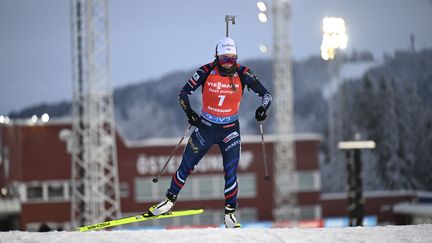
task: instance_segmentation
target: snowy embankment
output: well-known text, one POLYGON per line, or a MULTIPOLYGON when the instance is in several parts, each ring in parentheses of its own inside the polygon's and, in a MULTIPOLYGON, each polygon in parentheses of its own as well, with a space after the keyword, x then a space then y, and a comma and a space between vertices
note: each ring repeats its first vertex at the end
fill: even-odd
POLYGON ((25 242, 33 242, 37 243, 54 242, 71 242, 75 243, 96 242, 114 242, 118 243, 145 242, 157 243, 174 242, 178 243, 187 242, 220 243, 263 243, 267 242, 271 243, 284 242, 315 242, 324 243, 329 242, 333 243, 338 242, 357 242, 378 243, 389 242, 393 243, 398 242, 417 242, 428 243, 432 242, 432 224, 424 225, 398 226, 372 227, 338 228, 326 228, 306 229, 302 228, 268 229, 222 229, 218 228, 200 229, 162 230, 120 231, 78 232, 50 232, 46 233, 24 232, 15 231, 9 232, 0 232, 0 243, 25 242))

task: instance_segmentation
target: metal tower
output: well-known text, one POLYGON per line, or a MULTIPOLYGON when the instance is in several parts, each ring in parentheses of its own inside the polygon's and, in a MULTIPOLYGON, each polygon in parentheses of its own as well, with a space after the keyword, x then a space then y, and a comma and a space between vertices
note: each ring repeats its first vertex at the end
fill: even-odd
POLYGON ((292 75, 291 52, 289 41, 289 32, 290 4, 288 0, 273 0, 273 41, 274 91, 274 112, 276 120, 276 130, 277 138, 274 151, 274 166, 275 190, 274 196, 275 206, 274 216, 276 220, 294 220, 298 219, 298 209, 295 208, 297 202, 296 198, 297 182, 294 175, 295 169, 295 159, 293 137, 294 128, 293 115, 293 80, 292 75))
POLYGON ((115 136, 111 82, 109 23, 108 6, 108 0, 71 0, 72 45, 73 59, 73 112, 72 137, 73 141, 72 162, 72 190, 71 213, 72 225, 76 227, 119 217, 120 211, 119 185, 115 136))

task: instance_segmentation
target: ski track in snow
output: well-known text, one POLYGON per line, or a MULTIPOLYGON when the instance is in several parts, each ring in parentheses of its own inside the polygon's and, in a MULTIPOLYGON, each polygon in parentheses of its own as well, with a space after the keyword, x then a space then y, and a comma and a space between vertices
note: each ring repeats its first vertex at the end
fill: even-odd
POLYGON ((7 232, 0 232, 0 243, 6 243, 22 242, 27 243, 64 242, 78 243, 95 242, 108 242, 123 243, 137 242, 160 243, 170 242, 183 243, 187 242, 210 243, 269 243, 292 242, 311 243, 342 242, 383 243, 387 242, 395 243, 399 242, 420 243, 432 243, 432 224, 425 224, 423 225, 396 226, 361 227, 343 228, 320 228, 310 229, 300 228, 270 229, 255 228, 235 229, 223 229, 219 228, 197 229, 163 230, 150 230, 128 231, 124 230, 114 231, 80 232, 49 232, 45 233, 13 231, 7 232))

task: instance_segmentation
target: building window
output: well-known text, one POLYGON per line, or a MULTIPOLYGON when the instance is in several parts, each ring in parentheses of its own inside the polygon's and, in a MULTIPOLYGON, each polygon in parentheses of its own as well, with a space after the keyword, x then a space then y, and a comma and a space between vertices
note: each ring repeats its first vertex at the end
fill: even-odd
POLYGON ((242 222, 256 222, 258 218, 258 213, 256 208, 244 208, 240 209, 239 217, 242 222))
POLYGON ((64 188, 63 184, 57 183, 53 183, 55 184, 48 184, 48 198, 51 199, 63 199, 64 197, 64 188))
POLYGON ((164 198, 168 188, 169 188, 171 180, 171 177, 163 177, 161 178, 160 178, 158 183, 153 183, 151 182, 151 178, 147 178, 146 181, 147 183, 151 184, 152 188, 152 196, 151 198, 158 201, 164 198))
POLYGON ((199 215, 200 220, 200 224, 203 225, 211 225, 215 224, 214 215, 215 214, 210 211, 206 210, 203 214, 199 215))
POLYGON ((42 185, 30 185, 32 186, 28 186, 26 191, 27 199, 32 200, 42 200, 43 198, 43 189, 42 185))
MULTIPOLYGON (((188 178, 186 183, 179 194, 180 199, 187 200, 217 199, 223 197, 224 185, 224 177, 220 174, 215 174, 213 175, 208 175, 192 176, 188 178)), ((137 177, 135 180, 135 198, 137 202, 153 202, 163 199, 170 185, 172 176, 160 178, 158 183, 151 183, 151 177, 137 177)), ((239 198, 248 198, 257 196, 256 175, 257 174, 251 173, 239 175, 239 198)))
POLYGON ((180 222, 175 222, 177 226, 178 225, 194 225, 194 216, 189 216, 187 217, 179 217, 176 219, 180 222))
POLYGON ((257 177, 256 179, 256 174, 249 173, 247 174, 240 174, 238 175, 239 191, 239 197, 255 197, 257 193, 256 185, 257 177))
MULTIPOLYGON (((158 183, 152 183, 152 177, 137 177, 135 180, 135 200, 138 202, 152 202, 162 200, 165 196, 166 192, 169 187, 171 181, 171 177, 161 177, 158 183)), ((187 189, 185 188, 182 189, 182 195, 184 189, 187 189)), ((184 191, 187 192, 187 190, 184 191)))
POLYGON ((296 173, 297 177, 298 186, 298 190, 303 192, 312 191, 319 191, 320 189, 320 179, 319 172, 317 171, 300 171, 296 173))
POLYGON ((201 177, 200 179, 199 177, 198 190, 198 195, 201 197, 206 197, 204 198, 212 197, 214 194, 214 181, 212 177, 201 177))
MULTIPOLYGON (((188 180, 181 190, 181 192, 179 195, 180 198, 185 199, 193 199, 194 197, 194 190, 195 192, 198 188, 196 184, 194 182, 193 184, 194 178, 192 178, 188 180)), ((171 176, 169 179, 169 183, 167 183, 167 185, 163 190, 163 195, 165 195, 170 185, 171 180, 171 176)))
POLYGON ((135 180, 135 198, 137 202, 149 201, 153 201, 152 183, 146 180, 140 178, 135 180))
POLYGON ((128 198, 129 196, 129 184, 125 182, 121 182, 119 186, 120 193, 120 197, 123 198, 128 198))
POLYGON ((69 201, 70 197, 69 193, 70 181, 37 181, 39 182, 22 183, 21 186, 22 190, 25 192, 22 197, 23 202, 30 202, 34 201, 39 202, 39 201, 50 202, 65 202, 69 201))
POLYGON ((321 218, 321 207, 318 205, 315 205, 311 206, 304 206, 300 207, 300 219, 316 219, 321 218))

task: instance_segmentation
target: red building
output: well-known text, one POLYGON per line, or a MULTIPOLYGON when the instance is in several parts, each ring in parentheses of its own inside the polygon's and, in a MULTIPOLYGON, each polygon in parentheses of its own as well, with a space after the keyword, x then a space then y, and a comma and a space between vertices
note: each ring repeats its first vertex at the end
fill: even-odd
MULTIPOLYGON (((5 193, 0 203, 9 206, 0 212, 4 228, 18 225, 20 230, 37 230, 42 223, 47 223, 52 227, 70 229, 70 198, 71 156, 68 152, 68 143, 65 135, 71 128, 69 123, 56 121, 45 124, 16 124, 1 127, 2 162, 0 183, 5 193)), ((122 215, 130 215, 145 211, 150 206, 164 197, 173 173, 180 163, 183 148, 179 148, 157 184, 150 181, 159 172, 172 150, 178 142, 179 138, 165 139, 152 139, 132 142, 127 140, 118 132, 117 143, 122 215)), ((202 160, 188 180, 180 195, 175 207, 179 209, 198 208, 207 209, 204 214, 191 217, 183 217, 170 220, 151 221, 146 225, 217 225, 223 222, 223 209, 224 205, 223 188, 224 182, 221 155, 215 145, 202 160)), ((265 181, 260 136, 243 136, 241 158, 238 169, 239 191, 239 216, 242 222, 253 221, 274 220, 271 212, 273 203, 273 180, 265 181)), ((318 163, 318 148, 320 141, 320 136, 313 134, 296 135, 297 176, 300 182, 298 197, 301 210, 300 215, 303 219, 321 219, 320 192, 320 183, 318 163)), ((266 135, 266 148, 269 165, 269 174, 272 175, 273 142, 275 138, 271 135, 266 135)))
MULTIPOLYGON (((71 157, 66 131, 71 129, 70 123, 57 121, 33 125, 23 123, 0 126, 0 230, 18 229, 23 230, 37 230, 44 222, 52 228, 70 229, 71 157)), ((173 173, 180 162, 183 148, 179 148, 157 184, 151 182, 163 165, 180 138, 164 139, 153 139, 131 142, 118 133, 117 142, 122 215, 126 216, 143 212, 164 197, 173 173)), ((333 219, 343 219, 347 217, 346 193, 321 194, 321 180, 319 171, 318 156, 321 137, 316 134, 300 134, 295 137, 297 170, 295 174, 298 185, 297 199, 300 210, 300 218, 304 222, 299 226, 333 226, 333 219)), ((216 145, 202 160, 183 188, 175 207, 177 209, 202 208, 206 210, 204 214, 188 217, 181 217, 172 219, 148 221, 138 226, 218 225, 223 222, 223 208, 224 204, 222 158, 216 145)), ((243 135, 242 140, 242 152, 238 169, 239 191, 239 216, 242 223, 259 221, 269 222, 273 220, 272 212, 274 185, 274 181, 265 181, 260 136, 251 136, 243 135)), ((403 224, 415 222, 432 222, 432 193, 409 191, 400 192, 365 192, 365 215, 374 217, 377 224, 403 224)), ((274 175, 272 169, 274 135, 265 135, 270 176, 274 175)), ((280 222, 269 226, 280 227, 293 225, 288 222, 280 222)), ((340 227, 346 223, 337 223, 340 227)))

